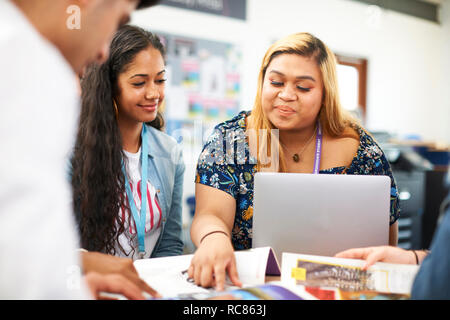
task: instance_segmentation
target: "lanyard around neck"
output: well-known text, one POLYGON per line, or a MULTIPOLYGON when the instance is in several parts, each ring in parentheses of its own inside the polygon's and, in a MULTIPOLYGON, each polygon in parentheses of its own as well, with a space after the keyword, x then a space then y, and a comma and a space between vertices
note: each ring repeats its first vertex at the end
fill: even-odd
POLYGON ((141 204, 140 213, 138 213, 134 199, 127 176, 127 175, 123 160, 122 163, 122 170, 124 174, 125 180, 125 189, 127 194, 129 205, 134 221, 136 225, 136 229, 138 237, 139 253, 139 258, 143 258, 145 254, 145 226, 146 222, 147 194, 148 153, 148 147, 147 130, 145 124, 143 124, 141 135, 141 182, 140 186, 141 190, 141 204))
POLYGON ((319 174, 321 156, 322 142, 322 129, 319 121, 318 120, 317 125, 316 142, 315 157, 313 174, 319 174))

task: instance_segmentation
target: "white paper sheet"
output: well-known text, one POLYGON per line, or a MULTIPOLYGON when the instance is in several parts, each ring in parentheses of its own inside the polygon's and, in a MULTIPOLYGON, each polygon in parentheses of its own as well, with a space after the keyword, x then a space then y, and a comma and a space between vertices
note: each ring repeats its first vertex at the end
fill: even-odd
MULTIPOLYGON (((208 293, 213 289, 206 289, 198 286, 188 279, 186 270, 189 268, 193 255, 183 255, 179 256, 137 260, 133 263, 141 278, 164 297, 172 297, 184 295, 203 293, 208 293)), ((262 284, 265 282, 265 277, 267 265, 271 248, 265 247, 235 252, 236 262, 239 277, 244 287, 262 284)), ((225 290, 233 289, 234 288, 228 278, 225 290)))

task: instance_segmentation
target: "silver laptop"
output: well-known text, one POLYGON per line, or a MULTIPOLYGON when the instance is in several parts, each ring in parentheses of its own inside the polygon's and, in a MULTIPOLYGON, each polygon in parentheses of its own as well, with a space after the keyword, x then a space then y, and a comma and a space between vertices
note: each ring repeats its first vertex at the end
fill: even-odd
POLYGON ((350 248, 383 245, 387 245, 389 241, 390 185, 390 178, 386 176, 315 174, 283 173, 256 173, 254 183, 253 239, 252 244, 253 248, 269 246, 273 248, 280 262, 282 252, 332 256, 339 252, 350 248))

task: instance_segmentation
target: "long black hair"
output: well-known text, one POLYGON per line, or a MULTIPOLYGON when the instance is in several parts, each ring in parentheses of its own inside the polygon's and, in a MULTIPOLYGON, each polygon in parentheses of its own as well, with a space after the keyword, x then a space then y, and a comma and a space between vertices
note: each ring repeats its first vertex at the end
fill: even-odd
MULTIPOLYGON (((82 247, 90 251, 98 251, 112 254, 116 254, 116 246, 124 252, 118 241, 119 235, 125 231, 124 223, 119 216, 120 207, 128 209, 128 205, 125 200, 125 180, 122 170, 123 149, 121 136, 117 122, 114 100, 119 95, 118 77, 134 59, 138 53, 150 47, 157 49, 164 58, 165 50, 158 36, 139 27, 127 25, 119 29, 111 42, 109 58, 104 64, 89 66, 81 82, 82 94, 82 103, 76 142, 71 162, 72 166, 72 178, 73 202, 75 217, 78 226, 82 247)), ((158 110, 156 119, 148 124, 160 130, 164 127, 164 120, 158 110)))

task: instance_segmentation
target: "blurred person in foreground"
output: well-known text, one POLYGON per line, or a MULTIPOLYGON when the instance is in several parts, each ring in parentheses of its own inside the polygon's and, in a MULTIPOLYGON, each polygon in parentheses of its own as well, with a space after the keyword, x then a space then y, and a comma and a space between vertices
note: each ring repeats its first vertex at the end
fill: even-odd
POLYGON ((101 63, 107 58, 109 45, 114 33, 120 25, 127 23, 133 10, 155 5, 158 0, 1 0, 0 5, 0 47, 2 54, 0 84, 1 107, 0 112, 0 146, 6 156, 2 157, 0 168, 0 225, 4 226, 0 238, 0 299, 80 299, 97 298, 101 292, 120 293, 131 299, 144 298, 141 289, 121 275, 90 272, 83 278, 80 274, 80 258, 76 248, 80 246, 72 215, 70 186, 67 181, 65 169, 67 157, 74 142, 76 125, 79 111, 79 93, 77 89, 76 76, 86 65, 96 62, 101 63))

